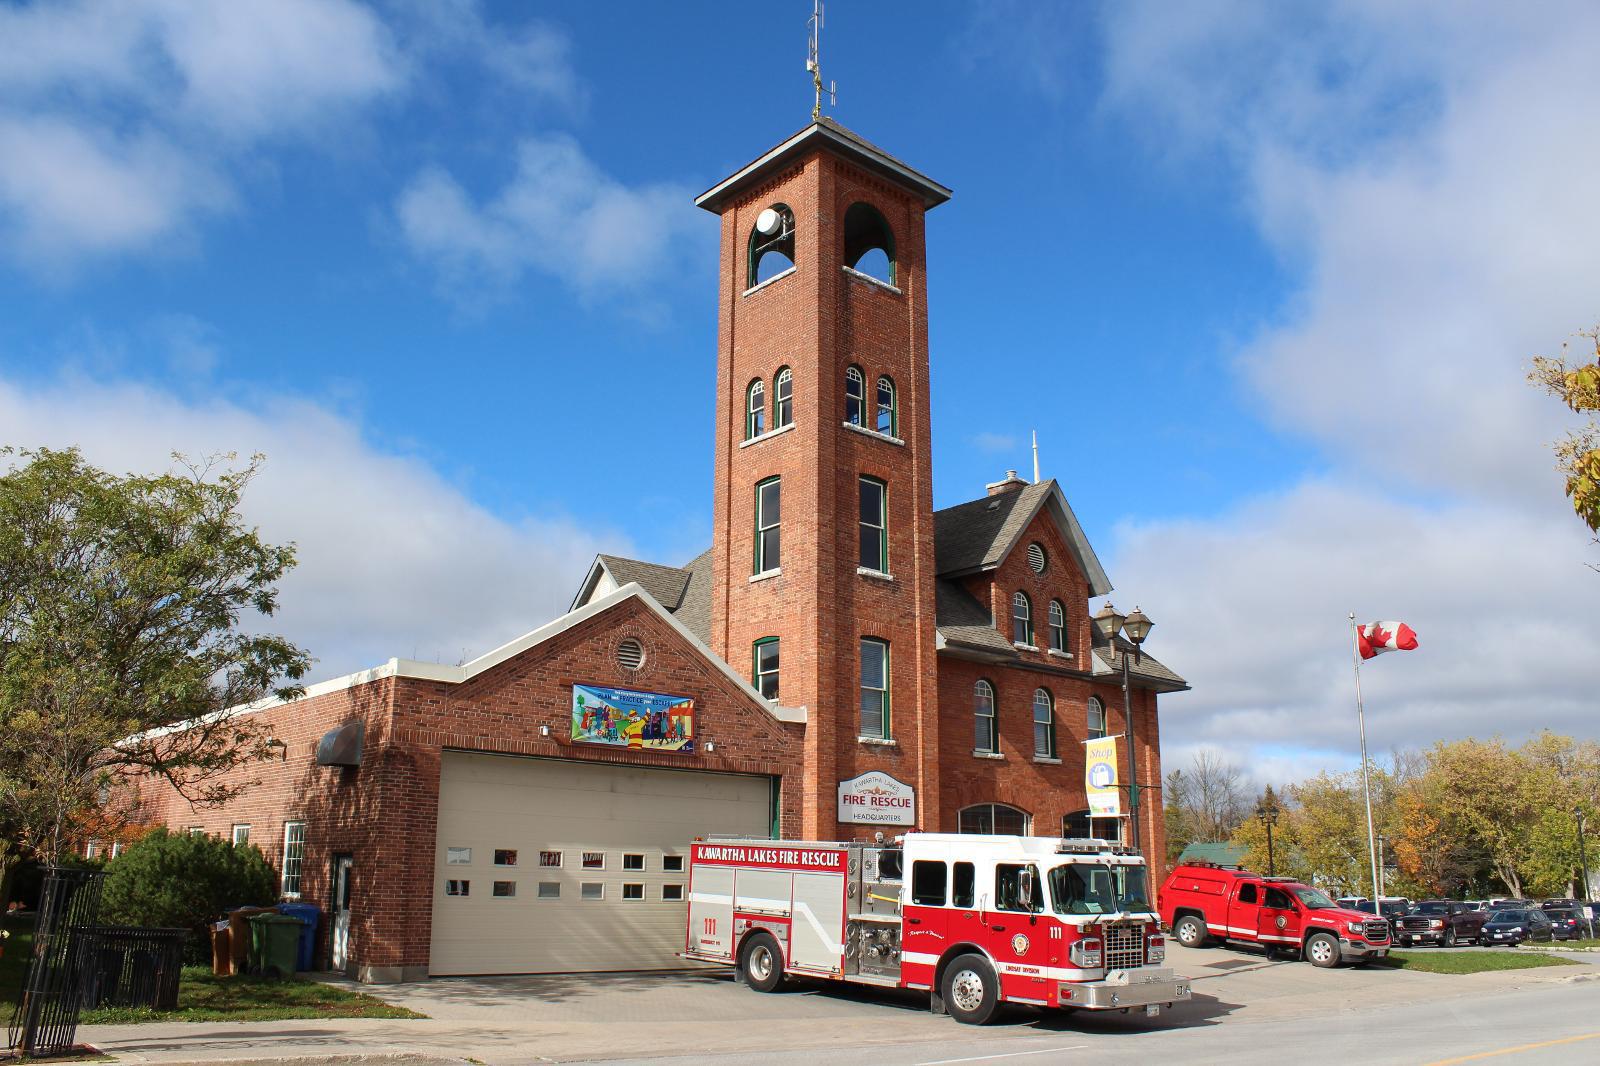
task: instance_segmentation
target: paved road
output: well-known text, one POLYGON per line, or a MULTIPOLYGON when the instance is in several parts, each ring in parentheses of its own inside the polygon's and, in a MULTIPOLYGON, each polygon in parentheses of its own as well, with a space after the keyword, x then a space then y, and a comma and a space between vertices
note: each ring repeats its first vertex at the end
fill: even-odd
POLYGON ((816 1063, 871 1066, 1027 1066, 1032 1062, 1104 1061, 1108 1053, 1180 1055, 1190 1062, 1281 1063, 1289 1056, 1321 1062, 1422 1064, 1540 1044, 1500 1057, 1506 1063, 1600 1063, 1600 966, 1591 965, 1458 976, 1358 968, 1327 971, 1224 948, 1190 952, 1173 946, 1171 963, 1194 981, 1196 999, 1157 1018, 1012 1010, 999 1024, 979 1029, 927 1014, 925 995, 812 984, 764 997, 733 983, 725 974, 451 979, 374 990, 430 1016, 428 1021, 334 1021, 84 1028, 81 1037, 130 1063, 246 1062, 479 1062, 498 1065, 605 1060, 632 1063, 816 1063))

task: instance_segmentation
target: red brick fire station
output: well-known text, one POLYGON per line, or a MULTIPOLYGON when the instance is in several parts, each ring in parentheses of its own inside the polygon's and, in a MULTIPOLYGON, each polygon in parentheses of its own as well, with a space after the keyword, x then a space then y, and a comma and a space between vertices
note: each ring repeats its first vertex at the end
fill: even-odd
POLYGON ((198 810, 159 788, 146 797, 152 822, 256 843, 280 869, 284 896, 321 904, 328 917, 320 950, 327 965, 375 982, 458 974, 634 969, 680 965, 689 842, 708 834, 848 840, 909 829, 1132 838, 1126 818, 1089 820, 1082 741, 1120 734, 1121 781, 1143 785, 1137 838, 1159 875, 1163 846, 1157 696, 1187 685, 1148 653, 1130 666, 1133 722, 1125 721, 1121 672, 1132 645, 1097 634, 1087 605, 1112 587, 1058 483, 1005 475, 969 502, 933 510, 924 218, 950 191, 826 117, 788 138, 696 199, 721 220, 713 539, 708 551, 679 567, 601 555, 580 582, 570 612, 462 667, 401 660, 309 687, 303 699, 251 709, 282 743, 282 759, 239 769, 250 790, 228 806, 198 810))

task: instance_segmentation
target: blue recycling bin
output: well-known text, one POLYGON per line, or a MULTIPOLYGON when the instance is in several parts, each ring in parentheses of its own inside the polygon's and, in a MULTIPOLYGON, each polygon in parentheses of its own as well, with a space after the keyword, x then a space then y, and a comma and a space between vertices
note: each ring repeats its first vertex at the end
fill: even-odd
POLYGON ((282 914, 300 919, 303 924, 300 931, 297 968, 301 972, 312 970, 317 933, 321 915, 320 909, 316 904, 302 903, 281 903, 277 908, 282 914))

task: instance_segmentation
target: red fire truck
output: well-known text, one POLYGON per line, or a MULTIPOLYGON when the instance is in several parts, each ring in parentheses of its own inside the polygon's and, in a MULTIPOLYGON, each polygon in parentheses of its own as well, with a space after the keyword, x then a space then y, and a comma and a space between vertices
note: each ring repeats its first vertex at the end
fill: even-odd
POLYGON ((695 843, 691 855, 685 959, 733 964, 753 990, 772 991, 789 975, 929 991, 931 1009, 975 1025, 989 1021, 1002 1001, 1038 1006, 1159 1013, 1160 1007, 1190 998, 1189 982, 1164 967, 1165 941, 1148 895, 1144 859, 1106 841, 1003 836, 910 833, 878 843, 716 839, 695 843))

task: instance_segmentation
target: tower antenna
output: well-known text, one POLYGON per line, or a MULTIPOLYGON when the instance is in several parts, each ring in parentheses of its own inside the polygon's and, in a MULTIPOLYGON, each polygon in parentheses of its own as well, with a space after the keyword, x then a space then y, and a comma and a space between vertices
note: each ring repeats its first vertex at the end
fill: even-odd
POLYGON ((1034 483, 1037 484, 1040 480, 1040 471, 1037 436, 1037 432, 1035 429, 1032 433, 1033 478, 1034 483))
POLYGON ((831 80, 824 89, 820 71, 820 37, 824 19, 823 0, 814 0, 814 12, 808 21, 809 31, 809 48, 806 69, 812 76, 815 98, 812 114, 813 121, 819 120, 824 93, 828 96, 830 106, 836 106, 835 84, 831 80))

